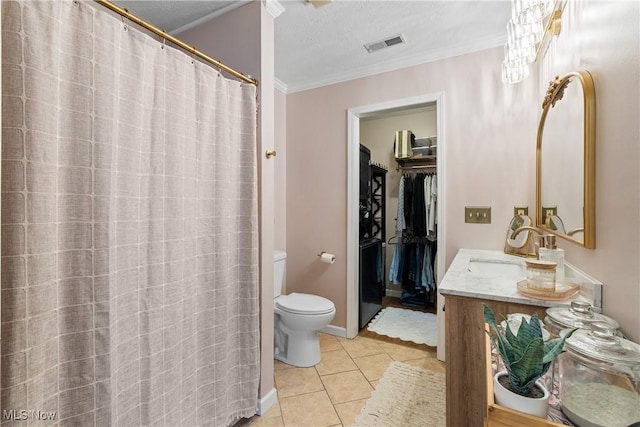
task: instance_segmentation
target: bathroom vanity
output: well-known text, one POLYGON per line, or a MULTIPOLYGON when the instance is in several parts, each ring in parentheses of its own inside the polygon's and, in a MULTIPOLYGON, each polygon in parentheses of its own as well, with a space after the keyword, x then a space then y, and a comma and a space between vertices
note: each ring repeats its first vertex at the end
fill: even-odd
POLYGON ((537 314, 543 320, 547 307, 567 305, 573 300, 587 301, 599 312, 601 307, 602 284, 569 264, 564 265, 566 279, 580 286, 580 292, 571 298, 563 301, 552 301, 531 298, 518 293, 516 283, 526 277, 525 258, 509 255, 499 251, 460 249, 439 286, 438 291, 444 298, 446 374, 447 425, 452 427, 469 426, 482 426, 487 415, 486 350, 486 338, 482 304, 486 304, 499 316, 511 313, 537 314))

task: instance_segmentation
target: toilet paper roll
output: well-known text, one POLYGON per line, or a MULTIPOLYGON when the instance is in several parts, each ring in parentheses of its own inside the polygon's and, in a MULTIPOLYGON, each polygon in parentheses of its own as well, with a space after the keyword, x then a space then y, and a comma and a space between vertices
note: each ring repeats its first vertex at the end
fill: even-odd
POLYGON ((324 252, 323 252, 320 257, 321 257, 321 261, 324 263, 333 264, 335 261, 335 256, 336 255, 324 252))

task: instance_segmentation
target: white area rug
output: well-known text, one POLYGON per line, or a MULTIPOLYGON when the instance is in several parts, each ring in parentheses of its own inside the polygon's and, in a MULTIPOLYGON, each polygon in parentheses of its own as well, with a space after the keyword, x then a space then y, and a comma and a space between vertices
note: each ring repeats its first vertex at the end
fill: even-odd
POLYGON ((376 316, 369 324, 367 329, 378 334, 426 345, 435 347, 437 344, 437 316, 434 314, 392 307, 387 307, 379 312, 376 316))
POLYGON ((429 371, 400 362, 392 362, 389 366, 362 410, 356 418, 354 426, 369 426, 438 427, 446 425, 446 411, 445 374, 429 371))

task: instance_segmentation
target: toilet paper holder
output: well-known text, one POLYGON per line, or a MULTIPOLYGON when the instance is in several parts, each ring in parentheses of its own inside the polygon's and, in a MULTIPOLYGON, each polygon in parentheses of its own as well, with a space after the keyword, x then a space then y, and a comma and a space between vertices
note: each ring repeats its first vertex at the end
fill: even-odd
POLYGON ((332 264, 335 262, 335 258, 336 258, 334 254, 331 254, 325 251, 322 251, 317 255, 320 259, 322 262, 332 264))

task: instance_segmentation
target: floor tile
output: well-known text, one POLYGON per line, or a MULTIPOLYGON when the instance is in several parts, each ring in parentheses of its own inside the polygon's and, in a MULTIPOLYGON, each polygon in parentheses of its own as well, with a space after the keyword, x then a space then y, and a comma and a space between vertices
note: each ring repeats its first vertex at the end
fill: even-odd
POLYGON ((359 369, 354 362, 349 356, 347 352, 340 347, 338 350, 322 353, 322 359, 315 367, 319 375, 325 375, 354 370, 359 369))
POLYGON ((306 368, 295 367, 276 360, 274 367, 274 376, 280 402, 262 416, 255 416, 233 427, 257 426, 294 427, 312 426, 333 427, 351 426, 371 395, 391 362, 397 360, 435 372, 445 372, 445 363, 438 361, 436 357, 436 348, 413 343, 409 343, 364 331, 354 339, 347 339, 323 333, 318 334, 323 359, 314 367, 306 368))
POLYGON ((331 400, 334 404, 369 398, 373 389, 362 373, 358 370, 322 376, 321 380, 331 400))
POLYGON ((342 349, 342 347, 339 342, 337 337, 328 334, 320 333, 318 335, 319 339, 320 347, 322 353, 342 349))
POLYGON ((424 349, 421 349, 394 343, 382 343, 378 345, 396 361, 403 361, 421 358, 428 357, 430 353, 427 346, 424 346, 424 349))
POLYGON ((365 406, 367 399, 362 399, 355 401, 337 404, 335 405, 335 409, 339 416, 343 426, 352 426, 354 423, 356 418, 365 406))
POLYGON ((282 416, 273 417, 261 416, 253 416, 250 421, 249 426, 256 427, 284 427, 284 422, 282 416))
POLYGON ((384 353, 382 354, 372 355, 353 359, 353 360, 359 369, 364 375, 368 381, 380 379, 388 366, 393 360, 388 354, 384 353))
POLYGON ((279 402, 276 402, 266 413, 261 416, 266 417, 276 417, 281 416, 281 411, 280 407, 279 402))
POLYGON ((284 425, 286 427, 321 426, 330 426, 340 424, 340 420, 326 392, 323 391, 288 397, 281 399, 280 403, 284 425))
POLYGON ((370 338, 356 337, 355 339, 342 341, 340 342, 342 346, 349 354, 352 358, 356 358, 371 355, 384 353, 378 341, 370 338))
POLYGON ((274 372, 276 387, 279 397, 282 398, 295 395, 320 391, 324 389, 323 385, 314 367, 307 368, 299 368, 279 370, 274 372))
POLYGON ((287 369, 292 369, 297 367, 285 363, 281 361, 277 360, 274 359, 274 371, 282 370, 287 369))
POLYGON ((431 371, 445 373, 446 369, 446 364, 440 361, 435 358, 429 357, 425 357, 427 358, 423 358, 408 360, 406 360, 402 363, 405 363, 431 371))

